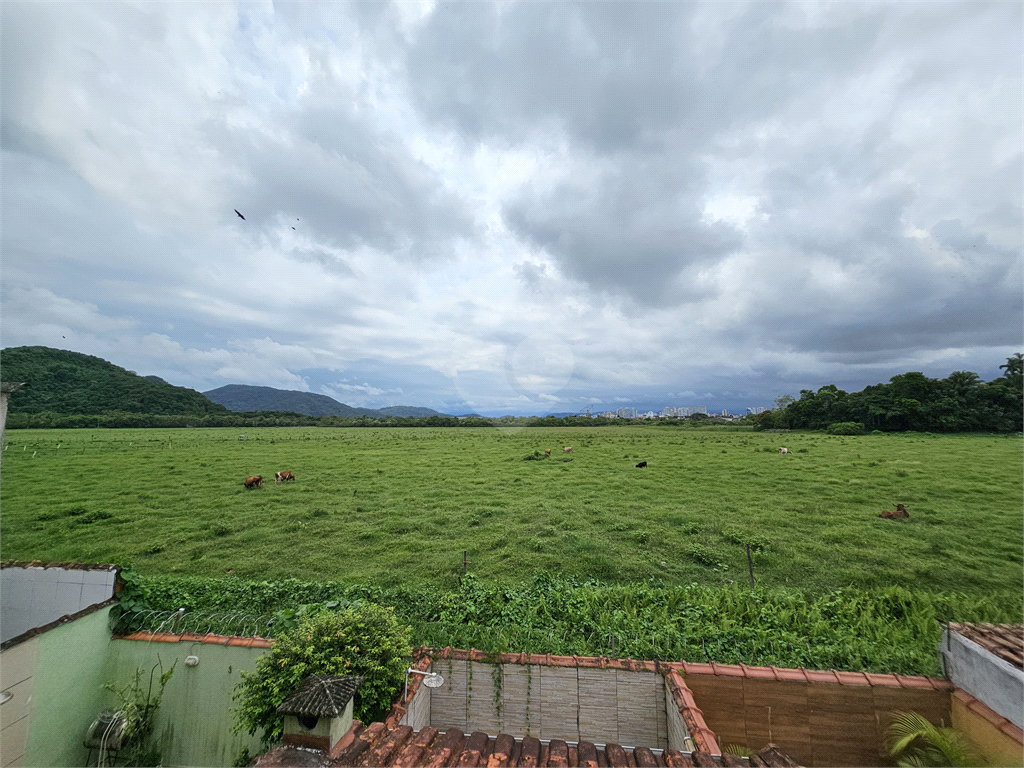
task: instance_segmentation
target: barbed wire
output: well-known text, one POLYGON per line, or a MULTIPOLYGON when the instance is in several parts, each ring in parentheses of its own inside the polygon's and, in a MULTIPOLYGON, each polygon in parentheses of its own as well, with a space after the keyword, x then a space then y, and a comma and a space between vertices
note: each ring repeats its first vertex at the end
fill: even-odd
POLYGON ((115 634, 124 635, 140 631, 174 634, 178 635, 187 633, 204 635, 211 634, 244 637, 274 637, 275 621, 272 615, 237 612, 221 612, 209 613, 179 609, 178 611, 156 610, 126 611, 114 620, 113 630, 115 634))

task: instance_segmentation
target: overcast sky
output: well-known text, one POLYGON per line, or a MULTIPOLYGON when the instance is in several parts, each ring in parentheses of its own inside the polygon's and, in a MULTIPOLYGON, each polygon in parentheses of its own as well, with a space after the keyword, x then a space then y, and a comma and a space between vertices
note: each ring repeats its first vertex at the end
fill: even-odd
POLYGON ((97 355, 124 367, 202 391, 233 383, 315 391, 356 406, 419 405, 450 413, 519 414, 676 405, 742 408, 833 382, 852 392, 912 369, 937 378, 968 369, 989 380, 1022 342, 1022 4, 1018 2, 614 3, 17 3, 2 6, 2 345, 43 345, 97 355))

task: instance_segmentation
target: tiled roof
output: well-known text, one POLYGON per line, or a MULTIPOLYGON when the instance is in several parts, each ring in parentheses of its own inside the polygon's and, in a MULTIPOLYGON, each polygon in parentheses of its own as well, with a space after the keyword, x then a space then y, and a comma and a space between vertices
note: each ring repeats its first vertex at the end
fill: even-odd
POLYGON ((297 715, 310 715, 318 717, 338 716, 344 712, 347 705, 363 681, 364 677, 311 674, 304 679, 297 690, 288 696, 277 708, 278 714, 297 715))
MULTIPOLYGON (((310 751, 281 746, 260 757, 254 765, 258 768, 289 766, 318 766, 336 768, 347 766, 376 766, 391 768, 439 768, 443 766, 503 768, 507 766, 574 768, 578 766, 620 768, 715 766, 742 765, 742 761, 730 755, 719 758, 698 750, 688 754, 673 750, 652 750, 644 747, 626 748, 615 744, 599 745, 589 742, 570 743, 560 740, 544 742, 530 736, 519 740, 508 734, 500 734, 494 738, 480 731, 467 735, 455 728, 442 732, 428 725, 416 733, 407 725, 388 730, 381 722, 365 727, 356 720, 352 728, 336 745, 329 755, 319 753, 319 759, 313 763, 310 751)), ((749 761, 751 766, 794 766, 798 765, 771 743, 749 761)))
POLYGON ((114 635, 115 639, 132 640, 152 642, 185 642, 192 643, 196 642, 255 648, 268 648, 272 647, 273 640, 257 636, 247 637, 189 633, 178 634, 168 633, 155 633, 147 631, 139 631, 124 635, 114 635))
POLYGON ((949 629, 976 643, 1000 658, 1012 664, 1019 669, 1024 670, 1024 625, 993 624, 985 623, 949 623, 949 629))

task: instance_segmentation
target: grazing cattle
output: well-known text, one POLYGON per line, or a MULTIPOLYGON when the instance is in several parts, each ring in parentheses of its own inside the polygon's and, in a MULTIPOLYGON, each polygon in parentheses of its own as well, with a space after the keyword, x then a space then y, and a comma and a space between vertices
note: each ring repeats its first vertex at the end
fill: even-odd
POLYGON ((636 466, 636 468, 645 468, 648 466, 647 461, 640 461, 636 466))
POLYGON ((788 448, 782 447, 778 450, 779 454, 791 454, 791 452, 788 448))
POLYGON ((570 453, 572 452, 572 448, 570 447, 564 447, 563 450, 564 453, 570 453))
POLYGON ((245 481, 244 484, 247 489, 252 489, 253 487, 262 488, 262 476, 248 476, 245 481))
POLYGON ((551 453, 551 449, 549 448, 550 449, 545 449, 545 453, 546 455, 550 455, 551 453))
POLYGON ((292 472, 288 471, 281 472, 276 472, 275 477, 275 483, 279 483, 285 481, 292 480, 296 479, 292 472))
POLYGON ((910 517, 903 504, 897 504, 897 509, 894 511, 888 511, 884 512, 879 515, 880 518, 893 520, 896 519, 905 519, 910 517))

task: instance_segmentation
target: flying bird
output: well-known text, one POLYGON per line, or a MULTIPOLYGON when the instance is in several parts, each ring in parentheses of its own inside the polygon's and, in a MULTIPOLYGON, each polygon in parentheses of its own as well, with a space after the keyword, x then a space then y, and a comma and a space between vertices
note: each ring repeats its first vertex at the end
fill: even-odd
POLYGON ((242 219, 243 220, 245 220, 245 217, 236 209, 234 209, 234 211, 238 217, 242 219))
POLYGON ((292 231, 293 230, 297 229, 295 227, 291 227, 292 231))

